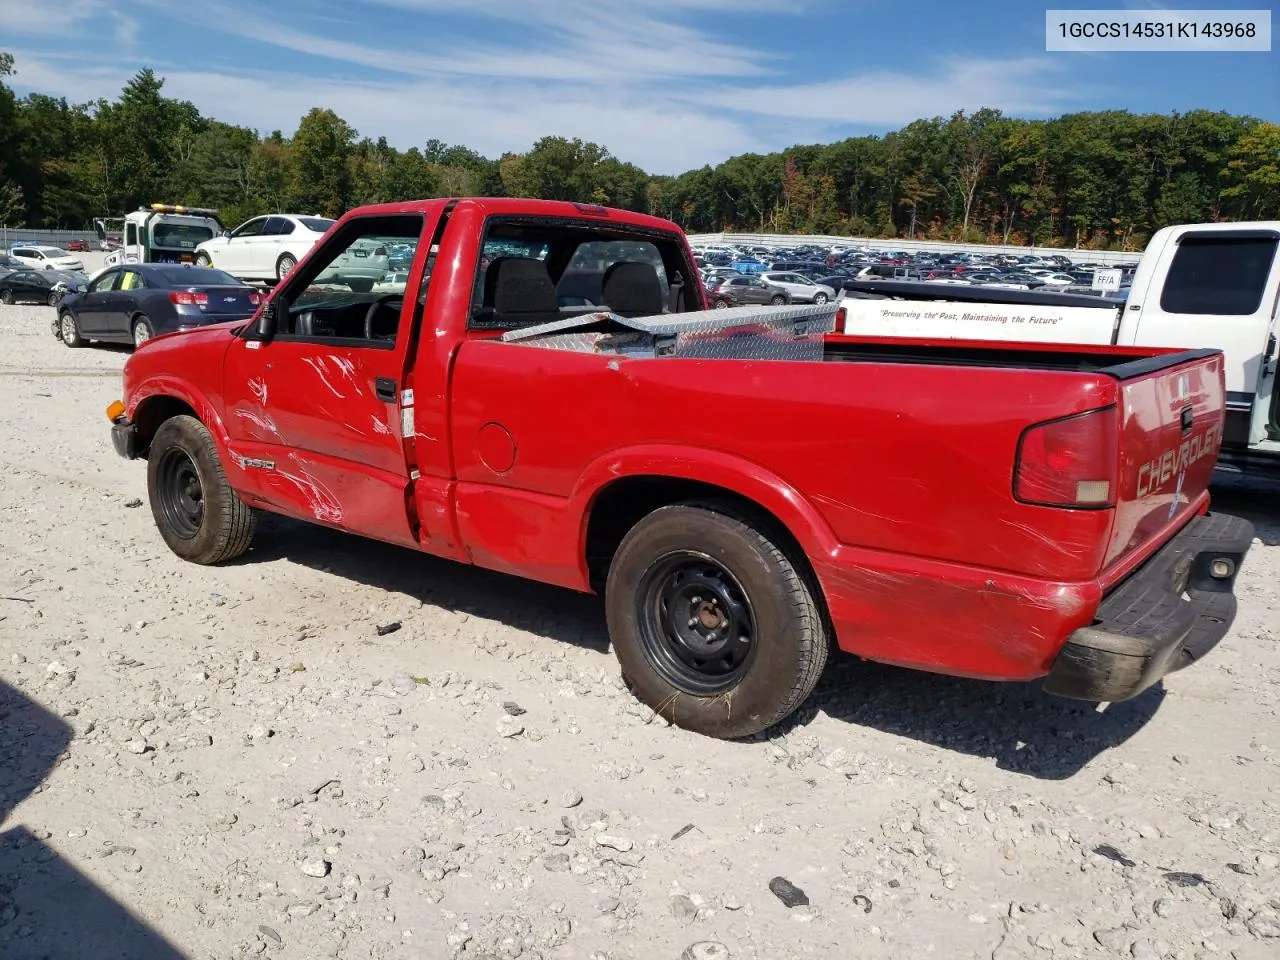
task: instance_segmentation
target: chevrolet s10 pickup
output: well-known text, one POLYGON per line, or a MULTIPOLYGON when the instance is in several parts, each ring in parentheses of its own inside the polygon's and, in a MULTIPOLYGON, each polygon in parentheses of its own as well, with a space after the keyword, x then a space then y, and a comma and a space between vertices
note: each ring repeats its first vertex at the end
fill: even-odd
POLYGON ((1202 656, 1224 637, 1235 615, 1234 583, 1254 535, 1248 521, 1209 512, 1208 484, 1224 437, 1224 368, 1220 350, 837 335, 834 305, 708 310, 685 236, 671 221, 592 205, 515 199, 440 199, 358 208, 342 217, 246 322, 212 324, 144 343, 125 364, 122 399, 107 408, 117 452, 146 460, 151 511, 164 541, 181 559, 214 565, 250 550, 257 511, 268 511, 465 563, 603 596, 608 633, 632 693, 674 724, 714 737, 750 736, 788 717, 810 694, 833 647, 863 658, 964 677, 1043 682, 1052 693, 1099 702, 1129 699, 1202 656), (370 246, 414 248, 412 268, 373 286, 342 279, 370 246))

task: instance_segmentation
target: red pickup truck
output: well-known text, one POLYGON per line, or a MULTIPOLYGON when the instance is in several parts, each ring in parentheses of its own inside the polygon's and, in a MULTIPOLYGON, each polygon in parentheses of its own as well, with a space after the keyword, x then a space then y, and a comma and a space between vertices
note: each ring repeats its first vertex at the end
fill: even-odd
POLYGON ((671 221, 591 205, 512 199, 441 199, 359 208, 343 216, 250 319, 152 339, 126 362, 123 398, 107 410, 119 454, 146 460, 151 509, 164 540, 180 558, 209 565, 248 551, 260 509, 575 590, 604 592, 609 635, 633 693, 673 723, 716 737, 749 736, 787 717, 809 696, 833 645, 867 659, 973 678, 1034 680, 1058 695, 1101 701, 1128 699, 1207 652, 1225 635, 1235 614, 1234 581, 1254 534, 1248 521, 1208 512, 1208 484, 1223 435, 1223 357, 1219 351, 1046 344, 939 342, 834 336, 829 306, 708 310, 685 237, 671 221), (413 248, 412 266, 368 287, 370 250, 413 248))

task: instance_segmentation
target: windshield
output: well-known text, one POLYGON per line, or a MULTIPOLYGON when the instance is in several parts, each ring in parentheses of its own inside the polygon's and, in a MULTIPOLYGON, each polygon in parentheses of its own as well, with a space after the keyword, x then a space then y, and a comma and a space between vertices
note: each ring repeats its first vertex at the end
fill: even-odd
POLYGON ((152 225, 152 246, 173 249, 194 249, 199 243, 211 239, 214 233, 212 228, 198 225, 162 222, 152 225))

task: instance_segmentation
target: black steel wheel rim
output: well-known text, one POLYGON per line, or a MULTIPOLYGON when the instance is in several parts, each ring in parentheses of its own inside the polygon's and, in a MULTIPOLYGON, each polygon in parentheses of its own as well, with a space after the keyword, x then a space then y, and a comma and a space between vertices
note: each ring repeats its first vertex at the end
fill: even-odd
POLYGON ((648 569, 638 589, 639 633, 648 661, 669 684, 693 696, 712 696, 734 687, 744 676, 756 652, 755 620, 749 599, 736 578, 725 567, 707 555, 694 551, 679 551, 666 555, 648 569))
POLYGON ((190 540, 196 536, 201 526, 204 514, 203 489, 195 463, 184 450, 173 448, 164 452, 157 466, 157 494, 158 504, 167 526, 181 539, 190 540))

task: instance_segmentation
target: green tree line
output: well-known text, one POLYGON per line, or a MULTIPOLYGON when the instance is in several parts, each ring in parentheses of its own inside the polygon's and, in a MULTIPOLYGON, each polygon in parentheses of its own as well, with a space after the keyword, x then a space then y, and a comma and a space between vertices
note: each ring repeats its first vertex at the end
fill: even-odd
POLYGON ((491 159, 463 146, 432 139, 403 151, 361 134, 329 108, 312 108, 290 137, 277 130, 267 134, 204 117, 192 103, 163 96, 163 79, 145 68, 126 85, 117 99, 78 104, 34 92, 20 99, 3 79, 13 75, 13 57, 0 52, 0 223, 38 227, 86 227, 94 217, 120 214, 153 201, 217 207, 228 226, 260 213, 289 211, 334 216, 360 204, 435 196, 508 195, 591 202, 664 215, 692 232, 747 231, 917 238, 1135 249, 1158 227, 1184 221, 1280 219, 1280 125, 1209 109, 1163 115, 1108 111, 1069 114, 1050 120, 1017 120, 990 108, 915 121, 896 131, 764 154, 744 154, 674 176, 654 176, 613 156, 601 144, 544 136, 527 151, 491 159))

